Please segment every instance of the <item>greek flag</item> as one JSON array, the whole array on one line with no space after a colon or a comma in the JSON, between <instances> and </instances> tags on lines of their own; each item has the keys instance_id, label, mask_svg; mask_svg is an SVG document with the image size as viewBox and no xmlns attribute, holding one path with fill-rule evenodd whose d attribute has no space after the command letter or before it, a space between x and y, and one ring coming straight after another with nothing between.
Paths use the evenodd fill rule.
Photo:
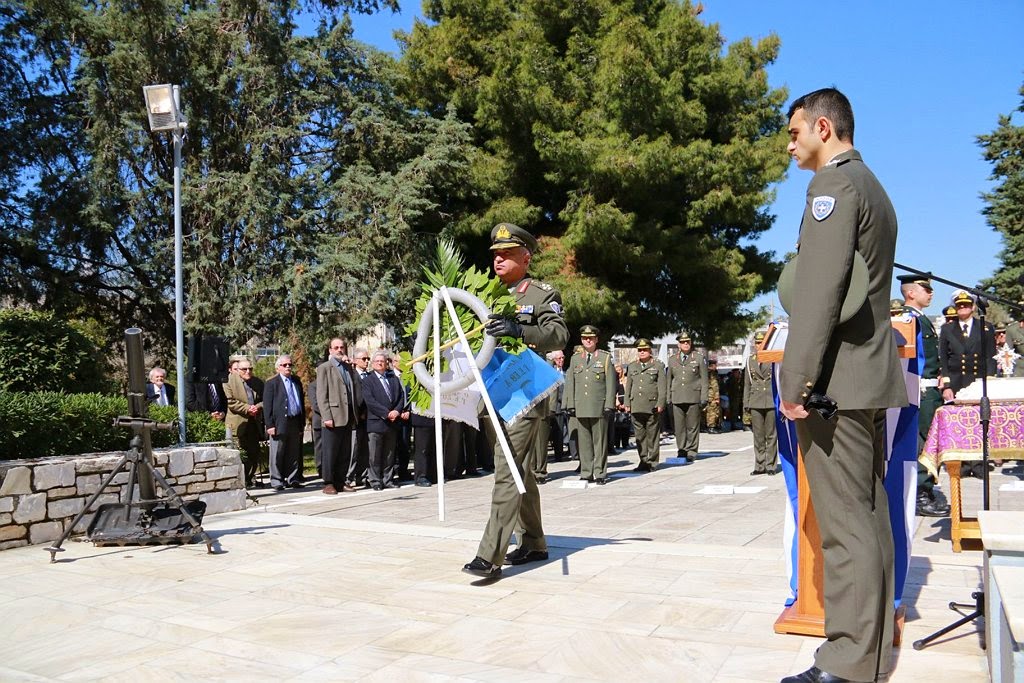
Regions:
<instances>
[{"instance_id":1,"label":"greek flag","mask_svg":"<svg viewBox=\"0 0 1024 683\"><path fill-rule=\"evenodd\" d=\"M917 357L912 359L901 359L910 406L903 408L895 408L887 410L886 471L884 484L887 494L895 554L895 605L900 606L910 562L916 511L917 461L918 451L918 420L920 389L920 374L924 364L922 335L918 324L916 345ZM775 401L780 461L786 484L786 498L783 540L790 594L785 602L788 607L797 597L798 537L798 447L795 424L784 419L779 409L778 376L781 364L775 364L773 376L773 396Z\"/></svg>"}]
</instances>

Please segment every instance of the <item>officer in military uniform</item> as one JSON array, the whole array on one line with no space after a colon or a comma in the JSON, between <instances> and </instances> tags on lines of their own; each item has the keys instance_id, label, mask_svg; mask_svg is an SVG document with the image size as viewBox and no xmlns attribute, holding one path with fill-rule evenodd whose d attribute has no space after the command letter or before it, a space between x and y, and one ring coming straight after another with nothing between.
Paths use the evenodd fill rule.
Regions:
<instances>
[{"instance_id":1,"label":"officer in military uniform","mask_svg":"<svg viewBox=\"0 0 1024 683\"><path fill-rule=\"evenodd\" d=\"M500 577L502 561L515 565L548 559L548 553L542 525L539 493L528 456L539 426L541 409L535 408L505 429L513 459L527 491L520 496L505 456L496 450L494 459L495 473L491 511L476 557L462 569L474 575L492 578ZM492 315L484 328L487 334L500 339L508 337L521 339L540 354L563 348L568 340L568 330L562 316L561 296L556 288L527 276L529 263L538 246L536 239L528 231L509 223L500 223L490 231L494 272L517 298L517 314L509 318ZM519 547L506 555L513 530L518 530ZM492 445L497 441L489 419L482 422Z\"/></svg>"},{"instance_id":2,"label":"officer in military uniform","mask_svg":"<svg viewBox=\"0 0 1024 683\"><path fill-rule=\"evenodd\" d=\"M905 274L897 277L905 301L904 312L911 314L914 318L922 340L922 355L925 363L920 369L919 429L918 452L922 450L936 410L943 403L939 388L938 335L931 320L923 311L932 303L933 289L929 278L913 274ZM934 490L936 479L923 464L918 463L916 511L919 516L940 517L949 514L949 506L937 500Z\"/></svg>"},{"instance_id":3,"label":"officer in military uniform","mask_svg":"<svg viewBox=\"0 0 1024 683\"><path fill-rule=\"evenodd\" d=\"M582 348L573 354L567 371L562 407L570 415L570 430L577 436L581 468L580 479L602 485L606 484L608 447L608 424L615 410L616 377L612 358L608 352L597 348L599 331L594 325L584 325L580 330Z\"/></svg>"},{"instance_id":4,"label":"officer in military uniform","mask_svg":"<svg viewBox=\"0 0 1024 683\"><path fill-rule=\"evenodd\" d=\"M1012 375L1014 377L1020 377L1024 376L1024 320L1011 322L1007 325L1006 334L1006 344L1016 353L1022 357L1016 360ZM1017 303L1024 307L1024 300Z\"/></svg>"},{"instance_id":5,"label":"officer in military uniform","mask_svg":"<svg viewBox=\"0 0 1024 683\"><path fill-rule=\"evenodd\" d=\"M650 472L658 465L660 453L660 415L666 404L667 392L666 369L661 361L652 357L652 346L648 339L642 338L637 340L636 347L638 359L627 366L624 406L626 411L631 415L639 457L639 463L634 472Z\"/></svg>"},{"instance_id":6,"label":"officer in military uniform","mask_svg":"<svg viewBox=\"0 0 1024 683\"><path fill-rule=\"evenodd\" d=\"M992 324L986 323L985 328L986 343L983 350L981 340L981 329L973 315L975 304L973 297L965 291L961 290L954 293L953 302L957 316L956 320L943 326L939 336L939 364L943 380L942 395L946 402L954 399L956 392L969 385L983 372L993 377L996 372L994 330Z\"/></svg>"},{"instance_id":7,"label":"officer in military uniform","mask_svg":"<svg viewBox=\"0 0 1024 683\"><path fill-rule=\"evenodd\" d=\"M851 104L839 90L825 87L796 99L788 111L789 154L801 169L813 171L801 224L785 353L779 373L780 411L794 422L822 542L825 640L817 649L813 667L781 683L810 683L882 680L889 674L894 622L894 550L884 477L886 409L907 406L906 388L887 312L897 234L897 215L885 191L853 145L854 122Z\"/></svg>"},{"instance_id":8,"label":"officer in military uniform","mask_svg":"<svg viewBox=\"0 0 1024 683\"><path fill-rule=\"evenodd\" d=\"M891 318L902 316L905 312L904 307L904 301L900 299L894 298L890 300L889 314Z\"/></svg>"},{"instance_id":9,"label":"officer in military uniform","mask_svg":"<svg viewBox=\"0 0 1024 683\"><path fill-rule=\"evenodd\" d=\"M956 309L954 306L950 305L943 309L943 313L944 317L946 323L951 323L955 322L957 318Z\"/></svg>"},{"instance_id":10,"label":"officer in military uniform","mask_svg":"<svg viewBox=\"0 0 1024 683\"><path fill-rule=\"evenodd\" d=\"M716 360L712 359L708 361L708 401L704 409L704 422L707 432L713 434L717 434L721 433L722 414L719 379Z\"/></svg>"},{"instance_id":11,"label":"officer in military uniform","mask_svg":"<svg viewBox=\"0 0 1024 683\"><path fill-rule=\"evenodd\" d=\"M669 400L672 405L673 419L678 457L684 457L691 463L695 461L699 446L699 429L702 409L708 400L708 373L706 359L702 352L693 350L691 336L685 332L677 335L678 351L669 357L668 368Z\"/></svg>"},{"instance_id":12,"label":"officer in military uniform","mask_svg":"<svg viewBox=\"0 0 1024 683\"><path fill-rule=\"evenodd\" d=\"M763 474L774 475L777 469L778 444L777 439L775 404L772 393L772 364L759 362L754 348L749 356L745 373L743 404L746 410L750 412L755 456L755 465L751 475L759 475ZM754 340L756 345L760 345L764 340L765 332L756 332Z\"/></svg>"}]
</instances>

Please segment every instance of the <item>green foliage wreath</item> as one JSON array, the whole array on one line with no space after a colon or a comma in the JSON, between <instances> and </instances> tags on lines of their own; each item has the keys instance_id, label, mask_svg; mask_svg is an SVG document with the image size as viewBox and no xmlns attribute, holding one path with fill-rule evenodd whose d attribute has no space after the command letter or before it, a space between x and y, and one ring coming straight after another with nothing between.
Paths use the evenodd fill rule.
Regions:
<instances>
[{"instance_id":1,"label":"green foliage wreath","mask_svg":"<svg viewBox=\"0 0 1024 683\"><path fill-rule=\"evenodd\" d=\"M442 286L464 290L480 299L493 314L514 316L516 312L516 300L497 276L491 276L473 266L465 269L462 255L450 240L438 240L435 265L424 267L425 281L420 284L421 294L416 303L416 314L414 319L405 329L406 335L412 337L416 335L419 322L430 303L434 292ZM431 387L423 386L416 378L412 371L414 361L422 360L432 375L434 363L434 345L432 335L429 340L425 357L414 359L409 351L400 352L400 365L404 378L409 378L411 403L422 412L429 408L431 401ZM459 303L454 303L460 323L467 336L473 354L478 353L483 343L483 325L469 308ZM447 313L446 306L441 305L441 330L442 350L458 343L458 335L454 324ZM526 348L523 340L511 337L505 337L500 340L500 345L505 351L517 354ZM442 372L447 370L447 360L442 356Z\"/></svg>"}]
</instances>

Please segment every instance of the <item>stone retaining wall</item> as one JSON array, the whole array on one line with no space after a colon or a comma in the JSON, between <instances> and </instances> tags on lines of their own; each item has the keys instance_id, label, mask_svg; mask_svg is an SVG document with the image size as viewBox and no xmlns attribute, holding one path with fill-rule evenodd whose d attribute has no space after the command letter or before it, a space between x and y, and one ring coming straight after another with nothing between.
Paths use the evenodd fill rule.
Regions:
<instances>
[{"instance_id":1,"label":"stone retaining wall","mask_svg":"<svg viewBox=\"0 0 1024 683\"><path fill-rule=\"evenodd\" d=\"M25 545L56 541L122 457L122 452L25 460L0 461L0 550ZM206 515L244 509L246 500L243 469L238 450L222 447L194 446L177 449L166 449L153 452L157 469L186 501L199 499L207 503ZM92 507L120 501L125 492L129 475L127 466L114 479ZM77 525L75 533L84 533L94 516L90 511ZM162 495L158 484L157 493Z\"/></svg>"}]
</instances>

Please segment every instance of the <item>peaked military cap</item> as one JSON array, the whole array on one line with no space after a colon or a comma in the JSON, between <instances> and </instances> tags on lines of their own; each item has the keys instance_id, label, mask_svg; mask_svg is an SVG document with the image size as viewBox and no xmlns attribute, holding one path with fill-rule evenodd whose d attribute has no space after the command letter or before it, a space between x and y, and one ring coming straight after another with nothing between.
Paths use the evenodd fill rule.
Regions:
<instances>
[{"instance_id":1,"label":"peaked military cap","mask_svg":"<svg viewBox=\"0 0 1024 683\"><path fill-rule=\"evenodd\" d=\"M890 314L902 314L904 307L904 301L901 299L895 298L890 300Z\"/></svg>"},{"instance_id":2,"label":"peaked military cap","mask_svg":"<svg viewBox=\"0 0 1024 683\"><path fill-rule=\"evenodd\" d=\"M759 343L763 341L766 335L767 334L763 331L759 331L755 333L754 339L755 343Z\"/></svg>"},{"instance_id":3,"label":"peaked military cap","mask_svg":"<svg viewBox=\"0 0 1024 683\"><path fill-rule=\"evenodd\" d=\"M933 287L929 278L914 274L903 274L896 277L901 284L911 284L909 283L917 284L930 291L932 291Z\"/></svg>"},{"instance_id":4,"label":"peaked military cap","mask_svg":"<svg viewBox=\"0 0 1024 683\"><path fill-rule=\"evenodd\" d=\"M596 326L590 325L585 325L580 328L580 336L583 337L593 336L595 337L599 336L599 330Z\"/></svg>"},{"instance_id":5,"label":"peaked military cap","mask_svg":"<svg viewBox=\"0 0 1024 683\"><path fill-rule=\"evenodd\" d=\"M649 350L652 348L649 340L645 338L641 338L637 340L635 347L638 350Z\"/></svg>"},{"instance_id":6,"label":"peaked military cap","mask_svg":"<svg viewBox=\"0 0 1024 683\"><path fill-rule=\"evenodd\" d=\"M964 304L973 306L975 302L974 298L970 294L963 290L959 290L953 293L952 303L954 307L956 307Z\"/></svg>"},{"instance_id":7,"label":"peaked military cap","mask_svg":"<svg viewBox=\"0 0 1024 683\"><path fill-rule=\"evenodd\" d=\"M676 337L677 342L687 342L691 341L691 337L690 337L689 333L683 332Z\"/></svg>"},{"instance_id":8,"label":"peaked military cap","mask_svg":"<svg viewBox=\"0 0 1024 683\"><path fill-rule=\"evenodd\" d=\"M955 307L951 305L943 309L943 313L944 317L948 320L955 319L957 318L956 311Z\"/></svg>"},{"instance_id":9,"label":"peaked military cap","mask_svg":"<svg viewBox=\"0 0 1024 683\"><path fill-rule=\"evenodd\" d=\"M525 229L511 223L498 223L492 230L490 235L491 241L490 250L497 250L522 246L528 249L531 253L537 251L538 243L535 237Z\"/></svg>"}]
</instances>

